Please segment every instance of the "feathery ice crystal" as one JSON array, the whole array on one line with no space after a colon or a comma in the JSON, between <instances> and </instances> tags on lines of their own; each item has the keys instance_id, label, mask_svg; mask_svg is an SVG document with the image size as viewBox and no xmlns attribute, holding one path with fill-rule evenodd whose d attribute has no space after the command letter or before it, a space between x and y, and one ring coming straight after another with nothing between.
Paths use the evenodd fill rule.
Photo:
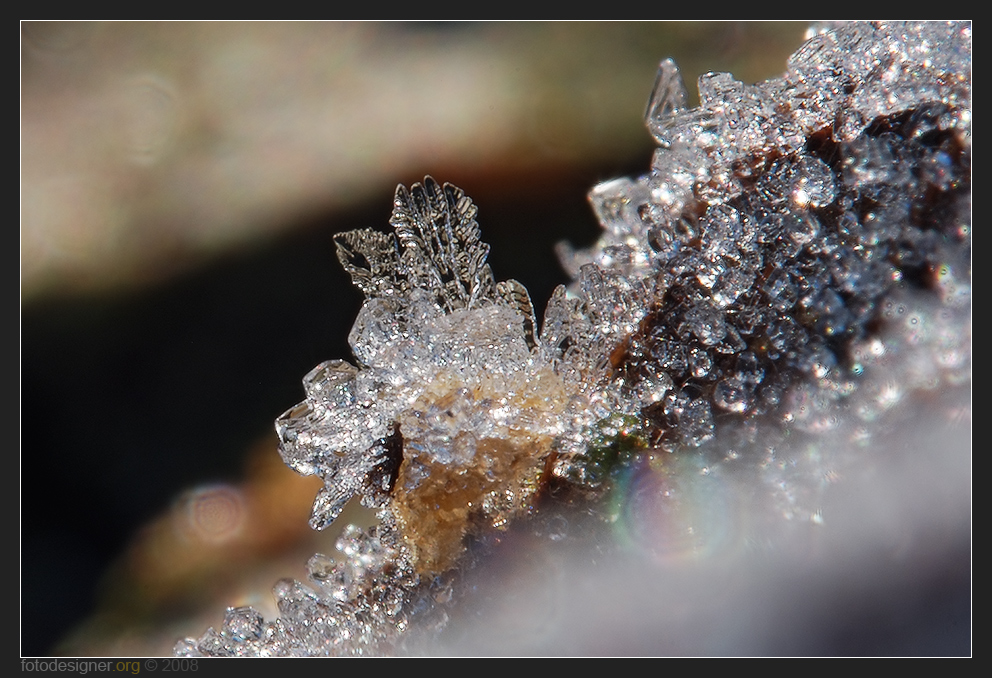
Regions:
<instances>
[{"instance_id":1,"label":"feathery ice crystal","mask_svg":"<svg viewBox=\"0 0 992 678\"><path fill-rule=\"evenodd\" d=\"M674 474L681 463L716 473L732 464L769 498L773 520L817 520L816 494L832 461L822 437L841 434L847 442L867 444L873 423L910 394L970 380L971 228L971 29L968 23L864 23L815 26L782 77L748 86L721 72L699 79L700 107L690 109L678 67L663 60L645 118L659 146L648 174L601 183L588 196L605 232L591 250L560 253L573 282L556 290L539 326L526 288L516 281L495 282L476 220L476 208L460 189L432 180L397 190L391 222L395 235L364 229L335 236L339 259L366 298L349 338L356 363L328 360L304 377L306 400L277 418L280 452L291 469L324 479L310 518L315 530L329 527L353 495L379 511L379 524L366 532L349 525L339 541L340 560L317 554L309 563L311 585L285 579L275 586L281 617L268 623L252 608L231 608L222 628L176 645L181 655L328 655L402 652L404 638L444 627L468 541L540 512L549 487L593 502L604 496L618 468L647 457Z\"/></svg>"}]
</instances>

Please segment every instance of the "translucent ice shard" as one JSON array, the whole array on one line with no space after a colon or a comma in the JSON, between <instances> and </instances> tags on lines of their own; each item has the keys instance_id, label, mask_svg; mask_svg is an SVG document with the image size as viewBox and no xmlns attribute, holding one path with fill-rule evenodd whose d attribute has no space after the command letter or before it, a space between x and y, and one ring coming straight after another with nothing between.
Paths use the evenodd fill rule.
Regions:
<instances>
[{"instance_id":1,"label":"translucent ice shard","mask_svg":"<svg viewBox=\"0 0 992 678\"><path fill-rule=\"evenodd\" d=\"M688 95L679 68L673 59L667 58L660 63L654 87L651 94L645 116L649 129L661 147L670 147L671 141L665 133L676 115L682 113L687 107Z\"/></svg>"},{"instance_id":2,"label":"translucent ice shard","mask_svg":"<svg viewBox=\"0 0 992 678\"><path fill-rule=\"evenodd\" d=\"M446 311L474 307L493 298L494 281L486 260L490 246L479 240L479 227L475 220L477 208L461 190L449 184L440 186L428 176L422 185L416 183L409 192L403 185L397 188L391 221L401 245L403 269L410 286L430 291L436 296L436 302Z\"/></svg>"}]
</instances>

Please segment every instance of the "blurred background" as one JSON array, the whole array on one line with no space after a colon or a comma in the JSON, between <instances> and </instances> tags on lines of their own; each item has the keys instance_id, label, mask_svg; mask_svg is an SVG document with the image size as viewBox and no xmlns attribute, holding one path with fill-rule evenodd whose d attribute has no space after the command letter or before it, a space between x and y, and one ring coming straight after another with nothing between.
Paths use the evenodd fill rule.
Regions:
<instances>
[{"instance_id":1,"label":"blurred background","mask_svg":"<svg viewBox=\"0 0 992 678\"><path fill-rule=\"evenodd\" d=\"M21 656L82 655L137 656L169 653L176 639L220 623L225 605L253 604L274 617L270 589L279 577L303 577L306 559L317 550L332 554L335 534L313 534L305 525L318 480L297 477L278 459L272 421L303 397L301 377L323 359L351 357L346 336L362 300L336 261L331 235L354 228L387 228L396 184L417 182L426 175L458 185L476 202L495 277L523 281L540 310L564 275L552 250L562 238L586 247L599 233L585 194L599 181L647 172L654 146L642 118L659 60L675 57L695 104L695 77L709 70L728 71L747 83L778 76L804 36L804 22L313 23L25 22L21 24Z\"/></svg>"}]
</instances>

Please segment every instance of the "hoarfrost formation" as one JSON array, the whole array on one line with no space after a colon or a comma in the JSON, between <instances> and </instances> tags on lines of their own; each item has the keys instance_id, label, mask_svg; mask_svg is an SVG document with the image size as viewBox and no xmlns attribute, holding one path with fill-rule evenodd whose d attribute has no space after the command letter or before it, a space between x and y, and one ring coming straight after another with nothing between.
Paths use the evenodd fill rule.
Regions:
<instances>
[{"instance_id":1,"label":"hoarfrost formation","mask_svg":"<svg viewBox=\"0 0 992 678\"><path fill-rule=\"evenodd\" d=\"M231 608L221 628L177 643L178 656L396 655L443 631L460 598L460 582L484 556L492 535L522 522L550 540L564 539L576 509L607 523L619 520L621 510L608 507L633 476L653 478L654 505L668 497L661 530L698 558L716 546L699 515L717 510L750 516L749 525L727 525L755 543L772 543L782 524L822 524L822 492L856 464L846 449L871 454L889 415L915 396L969 385L971 366L971 23L859 23L815 26L780 78L749 86L722 72L699 78L700 107L691 109L677 64L662 60L645 118L659 146L648 174L601 183L588 196L605 232L589 251L561 250L573 283L556 290L539 324L525 287L493 278L472 201L458 188L432 180L397 189L389 234L365 229L336 235L338 258L366 299L349 337L355 361L327 360L304 377L305 400L276 419L282 457L291 469L325 480L313 506L311 527L326 529L354 495L378 512L379 524L367 531L348 525L338 543L339 557L316 554L309 563L310 583L283 579L274 589L281 616L268 622L252 608ZM723 478L722 495L691 496L692 477Z\"/></svg>"}]
</instances>

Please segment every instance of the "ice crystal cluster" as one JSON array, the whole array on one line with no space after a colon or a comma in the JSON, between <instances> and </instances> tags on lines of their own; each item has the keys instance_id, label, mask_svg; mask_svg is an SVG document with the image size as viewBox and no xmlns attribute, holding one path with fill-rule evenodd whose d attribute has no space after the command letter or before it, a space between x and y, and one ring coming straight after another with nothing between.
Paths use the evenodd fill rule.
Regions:
<instances>
[{"instance_id":1,"label":"ice crystal cluster","mask_svg":"<svg viewBox=\"0 0 992 678\"><path fill-rule=\"evenodd\" d=\"M971 254L971 29L968 23L862 23L816 25L781 77L749 86L722 72L699 77L699 106L692 109L676 63L662 60L645 118L658 146L649 173L596 185L588 196L605 232L594 248L560 253L573 282L556 289L539 324L526 289L519 282L494 280L472 202L460 189L427 179L396 192L390 233L364 229L336 235L338 258L366 299L349 337L354 359L323 362L304 378L306 399L276 420L282 457L293 470L325 481L312 510L311 527L328 528L353 496L378 511L379 523L369 530L346 526L334 558L318 553L309 562L310 583L282 580L274 588L281 616L268 623L252 608L230 608L221 628L178 643L177 654L206 656L387 654L401 652L406 638L443 628L470 541L540 513L550 489L592 503L603 497L620 467L642 457L674 459L667 467L713 470L732 462L750 469L755 492L767 494L778 520L816 520L816 483L803 479L824 474L817 438L840 430L849 442L869 443L875 422L909 395L970 380Z\"/></svg>"}]
</instances>

